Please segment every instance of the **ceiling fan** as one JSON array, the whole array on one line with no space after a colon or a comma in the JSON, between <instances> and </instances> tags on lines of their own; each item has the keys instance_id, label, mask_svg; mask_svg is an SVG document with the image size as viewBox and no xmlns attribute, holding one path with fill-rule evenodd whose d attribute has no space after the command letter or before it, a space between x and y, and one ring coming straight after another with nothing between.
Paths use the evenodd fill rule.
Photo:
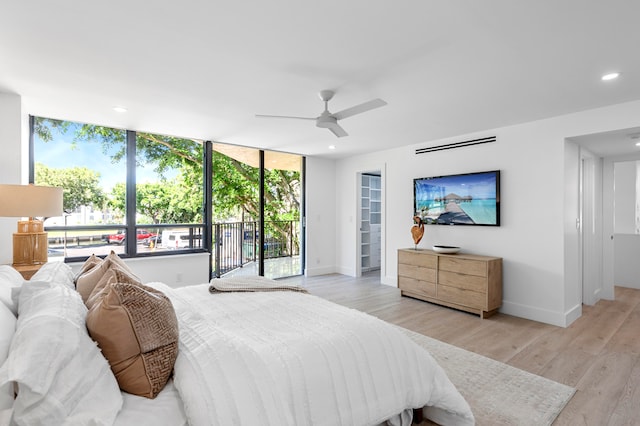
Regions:
<instances>
[{"instance_id":1,"label":"ceiling fan","mask_svg":"<svg viewBox=\"0 0 640 426\"><path fill-rule=\"evenodd\" d=\"M328 107L328 103L333 97L335 92L331 90L322 90L319 94L320 99L324 102L325 108L319 117L309 117L287 116L256 114L256 117L267 118L282 118L291 119L316 120L316 126L320 128L328 128L335 136L340 137L348 136L348 133L338 124L338 120L350 117L354 115L366 112L373 109L387 105L386 101L379 99L374 99L370 101L348 108L336 113L329 112Z\"/></svg>"}]
</instances>

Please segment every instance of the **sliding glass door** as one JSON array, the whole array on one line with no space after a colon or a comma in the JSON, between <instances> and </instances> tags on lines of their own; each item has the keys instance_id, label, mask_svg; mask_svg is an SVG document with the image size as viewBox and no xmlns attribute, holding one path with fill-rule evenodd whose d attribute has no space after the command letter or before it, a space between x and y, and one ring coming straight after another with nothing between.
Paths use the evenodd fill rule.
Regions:
<instances>
[{"instance_id":1,"label":"sliding glass door","mask_svg":"<svg viewBox=\"0 0 640 426\"><path fill-rule=\"evenodd\" d=\"M214 143L212 161L213 256L212 263L213 276L262 275L271 278L277 278L301 274L303 269L300 253L302 238L301 216L302 180L302 156L224 144Z\"/></svg>"}]
</instances>

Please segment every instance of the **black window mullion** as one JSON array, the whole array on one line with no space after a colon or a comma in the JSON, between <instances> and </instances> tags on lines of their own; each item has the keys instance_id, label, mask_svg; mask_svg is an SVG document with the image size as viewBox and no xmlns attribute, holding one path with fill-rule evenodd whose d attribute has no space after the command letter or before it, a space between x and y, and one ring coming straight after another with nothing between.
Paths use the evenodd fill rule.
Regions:
<instances>
[{"instance_id":1,"label":"black window mullion","mask_svg":"<svg viewBox=\"0 0 640 426\"><path fill-rule=\"evenodd\" d=\"M34 133L35 117L29 114L29 149L28 147L29 153L29 172L28 183L33 184L35 183L35 137Z\"/></svg>"},{"instance_id":2,"label":"black window mullion","mask_svg":"<svg viewBox=\"0 0 640 426\"><path fill-rule=\"evenodd\" d=\"M203 222L204 226L203 233L203 248L209 252L209 277L212 278L212 247L213 213L212 209L213 173L212 157L213 155L213 145L211 141L204 141L203 160L204 165L203 170L203 187L204 195Z\"/></svg>"},{"instance_id":3,"label":"black window mullion","mask_svg":"<svg viewBox=\"0 0 640 426\"><path fill-rule=\"evenodd\" d=\"M306 158L304 155L301 160L302 160L301 175L300 173L301 183L301 216L300 249L301 270L299 272L303 275L306 268Z\"/></svg>"},{"instance_id":4,"label":"black window mullion","mask_svg":"<svg viewBox=\"0 0 640 426\"><path fill-rule=\"evenodd\" d=\"M126 226L125 253L130 256L136 256L137 233L136 230L136 212L137 208L136 193L136 131L127 130L126 135L127 144L126 147L126 165L127 169L126 186Z\"/></svg>"},{"instance_id":5,"label":"black window mullion","mask_svg":"<svg viewBox=\"0 0 640 426\"><path fill-rule=\"evenodd\" d=\"M264 239L265 230L264 217L265 219L264 209L265 205L264 201L265 195L264 184L265 186L264 159L264 151L260 149L259 154L259 248L260 246L259 255L259 276L264 276L264 247L265 237Z\"/></svg>"}]
</instances>

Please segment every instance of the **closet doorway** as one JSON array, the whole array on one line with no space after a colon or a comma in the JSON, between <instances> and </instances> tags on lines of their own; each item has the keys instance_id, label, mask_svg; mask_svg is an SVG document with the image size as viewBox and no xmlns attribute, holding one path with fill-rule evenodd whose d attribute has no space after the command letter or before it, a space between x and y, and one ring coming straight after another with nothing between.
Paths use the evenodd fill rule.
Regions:
<instances>
[{"instance_id":1,"label":"closet doorway","mask_svg":"<svg viewBox=\"0 0 640 426\"><path fill-rule=\"evenodd\" d=\"M358 277L364 273L381 269L382 227L382 181L380 171L373 171L369 172L364 172L359 174L359 237L359 263Z\"/></svg>"}]
</instances>

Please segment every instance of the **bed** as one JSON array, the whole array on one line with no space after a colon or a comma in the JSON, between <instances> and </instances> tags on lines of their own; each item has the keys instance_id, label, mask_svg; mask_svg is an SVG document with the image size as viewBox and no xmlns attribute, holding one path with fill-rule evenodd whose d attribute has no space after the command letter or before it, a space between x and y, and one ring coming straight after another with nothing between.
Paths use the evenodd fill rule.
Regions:
<instances>
[{"instance_id":1,"label":"bed","mask_svg":"<svg viewBox=\"0 0 640 426\"><path fill-rule=\"evenodd\" d=\"M409 425L414 409L439 424L468 425L475 423L469 406L430 355L391 325L358 311L346 308L300 291L233 291L211 294L209 283L175 289L161 283L147 283L140 287L152 289L152 298L160 295L169 300L177 322L178 334L175 362L171 365L171 376L153 398L137 396L122 391L104 346L98 346L87 330L92 310L84 306L86 301L74 284L75 278L66 264L53 262L44 266L30 281L25 283L5 266L0 267L0 312L3 336L0 340L0 424L165 425Z\"/></svg>"}]
</instances>

